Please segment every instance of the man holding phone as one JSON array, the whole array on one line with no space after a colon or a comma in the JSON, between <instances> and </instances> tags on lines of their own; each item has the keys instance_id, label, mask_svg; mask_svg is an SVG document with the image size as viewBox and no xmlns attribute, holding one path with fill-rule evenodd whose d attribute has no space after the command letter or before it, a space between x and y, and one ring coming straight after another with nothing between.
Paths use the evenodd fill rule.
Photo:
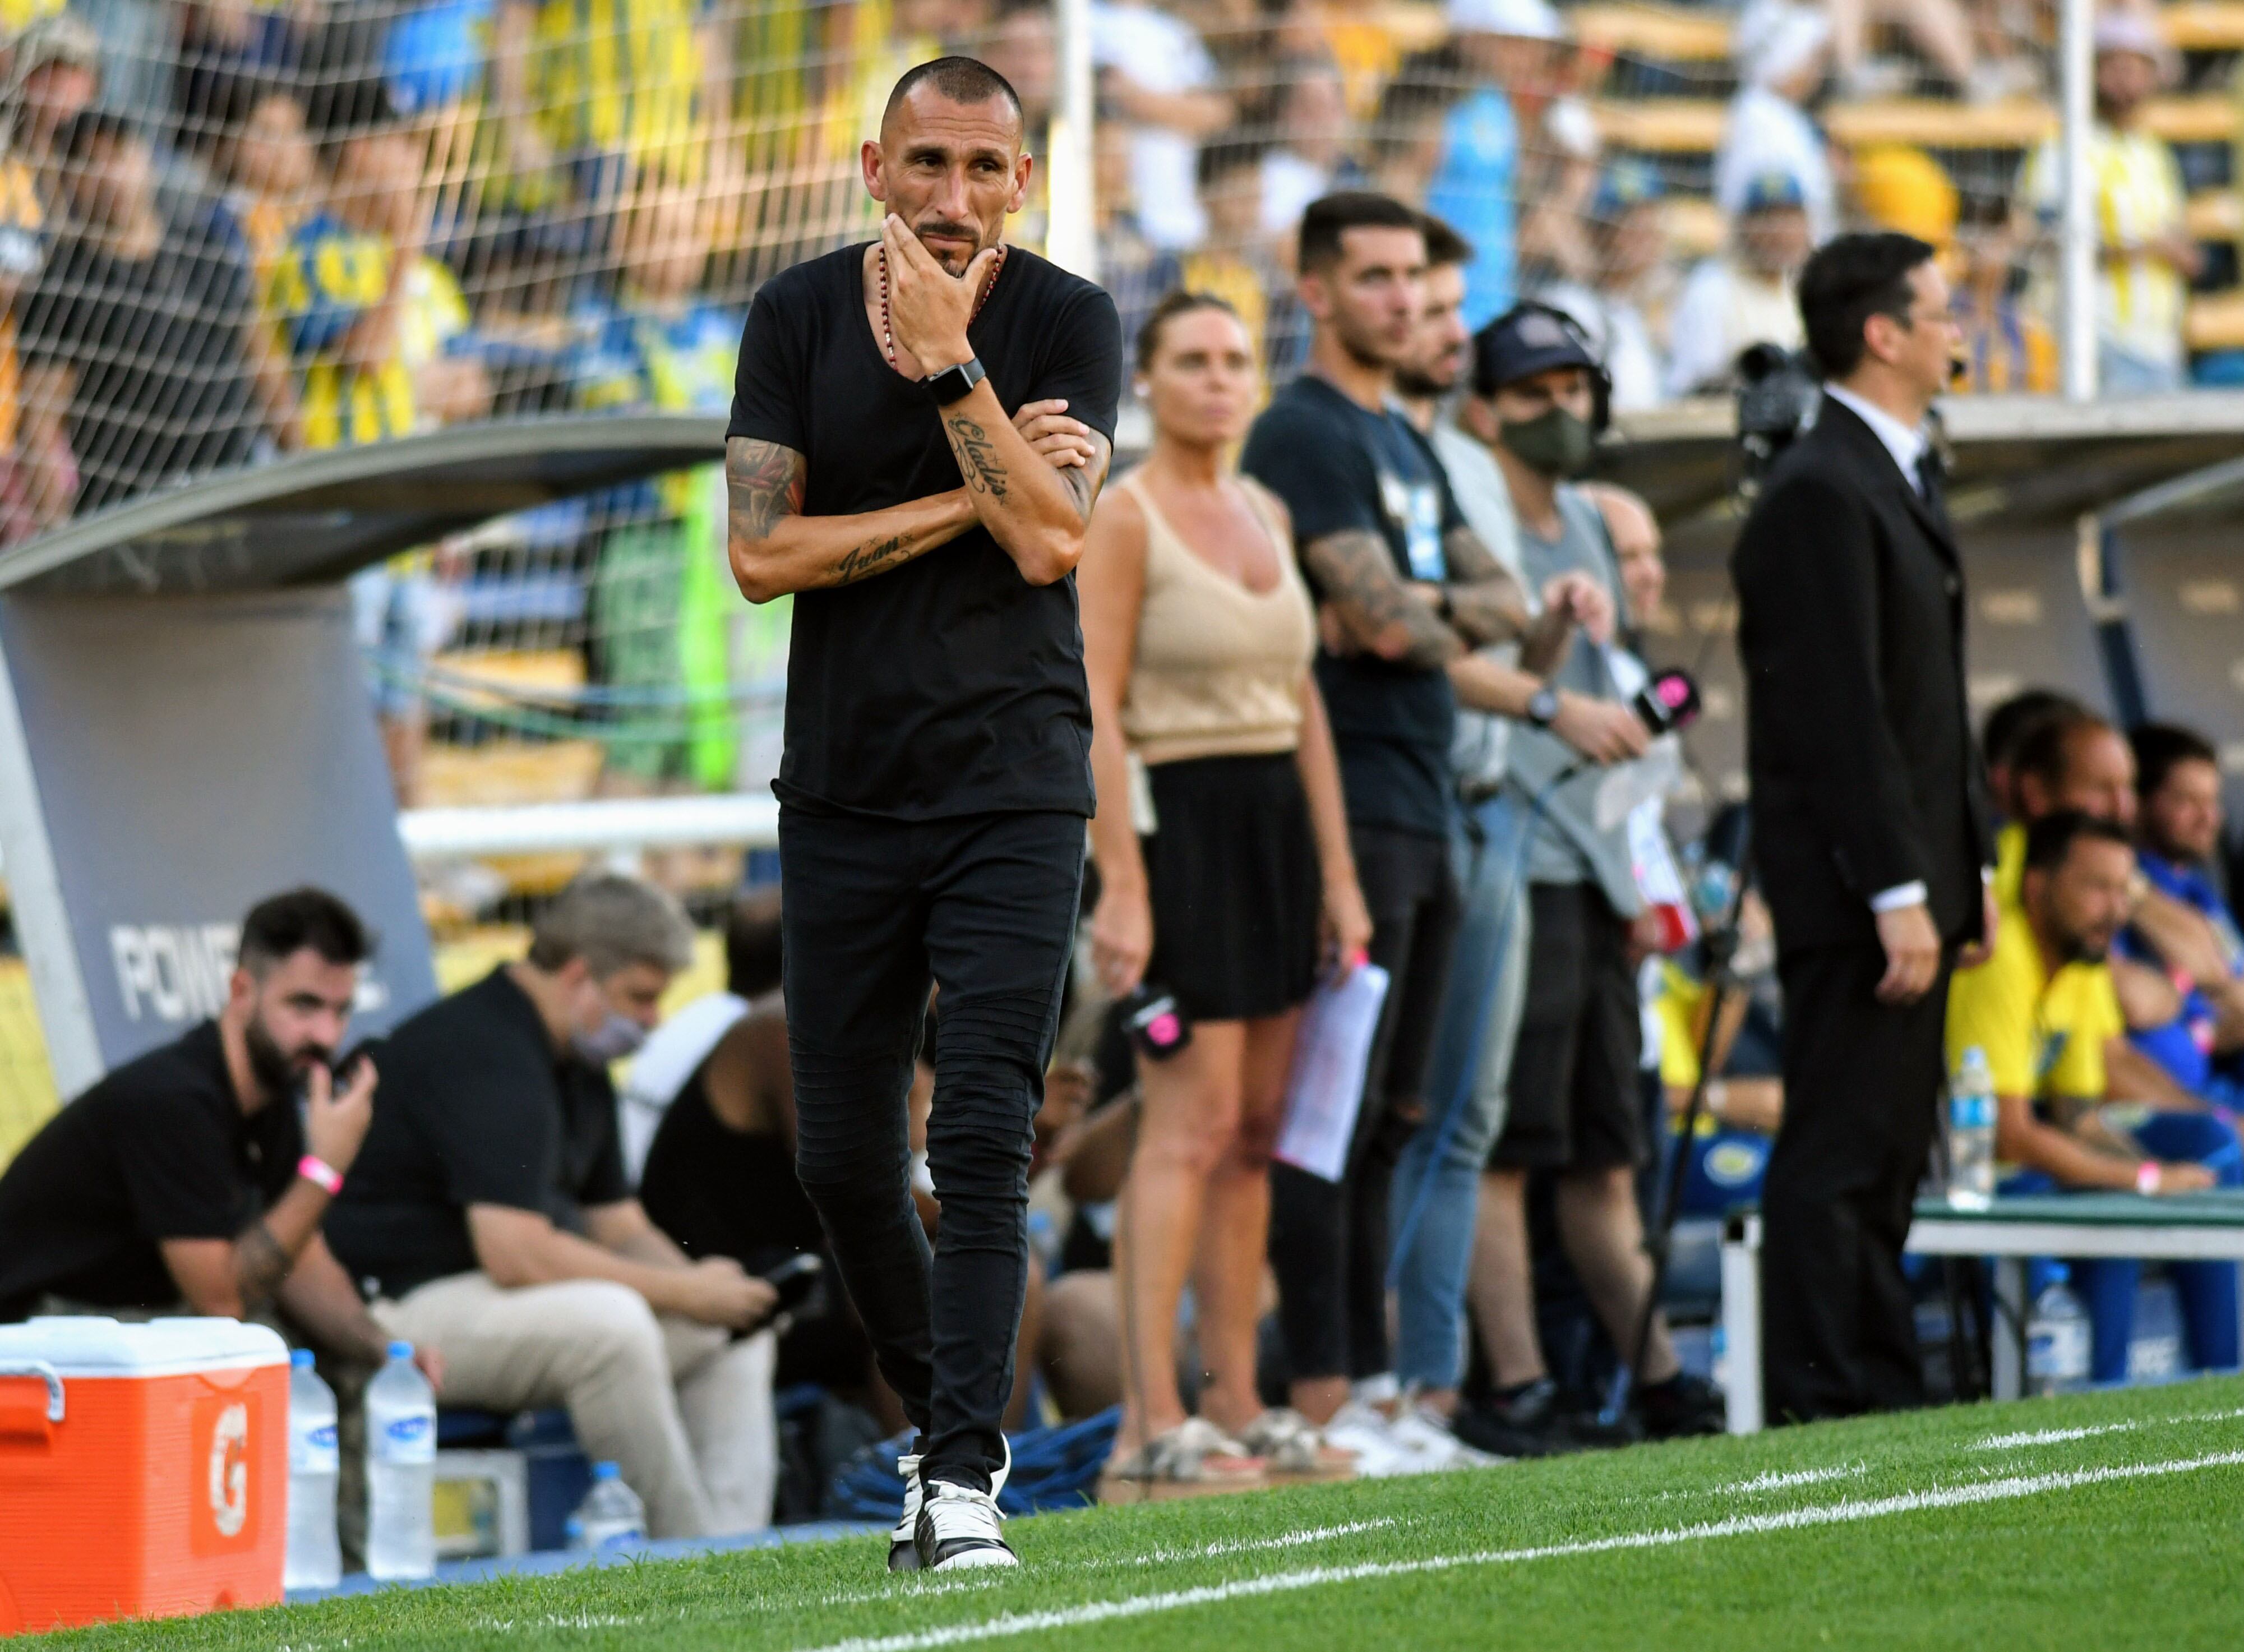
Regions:
<instances>
[{"instance_id":1,"label":"man holding phone","mask_svg":"<svg viewBox=\"0 0 2244 1652\"><path fill-rule=\"evenodd\" d=\"M226 1005L218 1017L112 1072L51 1120L0 1177L0 1322L42 1312L98 1311L131 1317L177 1312L248 1318L278 1309L323 1351L379 1364L389 1342L320 1235L320 1223L356 1157L372 1120L376 1071L363 1057L334 1077L329 1071L350 1018L359 966L372 951L361 920L334 895L305 887L263 900L243 920ZM425 1347L417 1360L435 1381L441 1362Z\"/></svg>"},{"instance_id":2,"label":"man holding phone","mask_svg":"<svg viewBox=\"0 0 2244 1652\"><path fill-rule=\"evenodd\" d=\"M650 1537L730 1535L767 1525L776 1473L776 1426L772 1407L774 1288L724 1256L693 1261L654 1226L626 1183L609 1064L637 1051L659 1019L664 991L693 956L693 928L673 897L635 878L597 873L576 880L538 916L527 956L406 1019L380 1048L385 1103L327 1229L337 1255L375 1298L372 1312L393 1335L446 1349L449 1402L501 1412L564 1405L588 1457L614 1460L646 1506Z\"/></svg>"}]
</instances>

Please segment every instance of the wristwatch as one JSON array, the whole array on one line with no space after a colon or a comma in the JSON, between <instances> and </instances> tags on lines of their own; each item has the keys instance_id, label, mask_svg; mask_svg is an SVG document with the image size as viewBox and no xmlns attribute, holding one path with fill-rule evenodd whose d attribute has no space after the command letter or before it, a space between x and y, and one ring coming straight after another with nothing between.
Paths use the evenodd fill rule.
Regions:
<instances>
[{"instance_id":1,"label":"wristwatch","mask_svg":"<svg viewBox=\"0 0 2244 1652\"><path fill-rule=\"evenodd\" d=\"M1554 720L1560 708L1557 692L1546 685L1536 690L1526 702L1525 713L1527 720L1537 728L1547 728Z\"/></svg>"},{"instance_id":2,"label":"wristwatch","mask_svg":"<svg viewBox=\"0 0 2244 1652\"><path fill-rule=\"evenodd\" d=\"M928 376L923 382L931 399L938 407L948 406L965 397L986 377L985 369L977 358L970 358L967 362Z\"/></svg>"}]
</instances>

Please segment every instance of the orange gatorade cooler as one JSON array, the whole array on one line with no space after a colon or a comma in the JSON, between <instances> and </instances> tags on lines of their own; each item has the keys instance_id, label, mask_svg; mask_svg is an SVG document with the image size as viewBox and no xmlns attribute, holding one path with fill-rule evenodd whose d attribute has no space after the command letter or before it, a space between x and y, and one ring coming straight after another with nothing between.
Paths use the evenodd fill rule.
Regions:
<instances>
[{"instance_id":1,"label":"orange gatorade cooler","mask_svg":"<svg viewBox=\"0 0 2244 1652\"><path fill-rule=\"evenodd\" d=\"M280 1601L287 1527L288 1351L273 1330L224 1318L175 1318L129 1325L105 1317L45 1317L0 1327L0 1635L122 1617L171 1615Z\"/></svg>"}]
</instances>

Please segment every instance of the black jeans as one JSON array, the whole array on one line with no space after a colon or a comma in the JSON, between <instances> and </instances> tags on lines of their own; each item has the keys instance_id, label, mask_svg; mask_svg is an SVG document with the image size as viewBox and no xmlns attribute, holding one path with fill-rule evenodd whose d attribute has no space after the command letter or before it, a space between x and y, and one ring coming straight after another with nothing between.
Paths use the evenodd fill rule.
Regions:
<instances>
[{"instance_id":1,"label":"black jeans","mask_svg":"<svg viewBox=\"0 0 2244 1652\"><path fill-rule=\"evenodd\" d=\"M997 814L916 823L781 809L783 971L798 1132L797 1172L826 1231L841 1276L872 1341L878 1367L920 1433L925 1477L984 1490L1004 1456L1000 1422L1013 1382L1013 1354L1027 1280L1026 1171L1076 926L1085 856L1084 819L1061 813ZM940 989L936 1084L926 1149L943 1215L931 1255L910 1194L906 1098L932 980Z\"/></svg>"},{"instance_id":2,"label":"black jeans","mask_svg":"<svg viewBox=\"0 0 2244 1652\"><path fill-rule=\"evenodd\" d=\"M1364 1090L1343 1180L1335 1184L1288 1164L1273 1164L1269 1255L1280 1290L1279 1320L1290 1379L1344 1375L1361 1379L1392 1370L1386 1312L1389 1198L1396 1164L1423 1113L1424 1081L1463 910L1447 841L1383 828L1354 826L1350 836L1359 877L1374 925L1369 959L1389 972L1390 984L1368 1059Z\"/></svg>"}]
</instances>

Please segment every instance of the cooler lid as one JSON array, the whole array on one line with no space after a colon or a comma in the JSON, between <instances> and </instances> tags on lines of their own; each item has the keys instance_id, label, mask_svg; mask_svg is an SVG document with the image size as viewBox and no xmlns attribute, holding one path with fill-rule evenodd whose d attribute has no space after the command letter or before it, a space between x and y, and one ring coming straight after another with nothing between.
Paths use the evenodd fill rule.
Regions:
<instances>
[{"instance_id":1,"label":"cooler lid","mask_svg":"<svg viewBox=\"0 0 2244 1652\"><path fill-rule=\"evenodd\" d=\"M155 1377L207 1370L287 1364L289 1351L280 1337L268 1327L224 1317L172 1317L139 1324L90 1317L37 1317L22 1324L0 1325L0 1369L24 1361L43 1361L64 1378Z\"/></svg>"}]
</instances>

